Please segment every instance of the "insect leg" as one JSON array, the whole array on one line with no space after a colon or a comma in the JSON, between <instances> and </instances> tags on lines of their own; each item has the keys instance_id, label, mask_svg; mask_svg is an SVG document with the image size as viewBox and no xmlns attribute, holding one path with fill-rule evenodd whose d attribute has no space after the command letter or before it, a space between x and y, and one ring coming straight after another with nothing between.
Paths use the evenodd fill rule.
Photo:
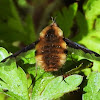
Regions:
<instances>
[{"instance_id":1,"label":"insect leg","mask_svg":"<svg viewBox=\"0 0 100 100\"><path fill-rule=\"evenodd\" d=\"M8 58L16 57L17 56L23 52L27 52L29 50L34 49L36 45L39 41L39 40L25 47L13 54L2 60L1 62L5 62Z\"/></svg>"},{"instance_id":2,"label":"insect leg","mask_svg":"<svg viewBox=\"0 0 100 100\"><path fill-rule=\"evenodd\" d=\"M37 76L37 62L36 64L36 68L35 66L36 71L36 75L34 77L31 73L30 75L32 80L32 82L29 87L28 90L32 85L32 89L35 84L35 80Z\"/></svg>"},{"instance_id":3,"label":"insect leg","mask_svg":"<svg viewBox=\"0 0 100 100\"><path fill-rule=\"evenodd\" d=\"M35 78L32 74L30 74L32 81L32 82L28 88L29 89L32 85L32 89L33 88L35 84L35 80L36 76Z\"/></svg>"}]
</instances>

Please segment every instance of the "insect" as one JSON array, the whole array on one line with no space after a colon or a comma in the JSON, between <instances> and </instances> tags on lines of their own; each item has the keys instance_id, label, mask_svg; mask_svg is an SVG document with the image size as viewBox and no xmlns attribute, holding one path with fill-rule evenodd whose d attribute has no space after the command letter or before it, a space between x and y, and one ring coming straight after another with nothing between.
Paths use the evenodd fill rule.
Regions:
<instances>
[{"instance_id":1,"label":"insect","mask_svg":"<svg viewBox=\"0 0 100 100\"><path fill-rule=\"evenodd\" d=\"M63 64L66 62L67 54L67 53L71 51L71 52L75 52L76 50L80 50L84 52L85 54L89 54L88 58L92 59L93 58L97 59L95 60L100 60L100 56L99 54L84 47L74 42L73 42L67 38L64 38L63 35L63 31L59 28L55 22L54 20L50 25L45 28L40 32L40 36L38 40L31 44L25 47L21 50L8 57L1 61L3 62L5 61L9 58L18 56L20 53L25 52L29 50L34 49L36 50L35 54L36 60L37 65L41 66L45 71L58 71L61 67L62 69Z\"/></svg>"}]
</instances>

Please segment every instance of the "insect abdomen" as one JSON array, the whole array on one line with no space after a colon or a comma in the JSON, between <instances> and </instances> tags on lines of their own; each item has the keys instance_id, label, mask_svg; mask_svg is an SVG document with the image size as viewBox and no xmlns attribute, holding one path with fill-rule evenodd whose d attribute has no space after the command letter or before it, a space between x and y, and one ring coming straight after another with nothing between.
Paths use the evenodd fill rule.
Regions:
<instances>
[{"instance_id":1,"label":"insect abdomen","mask_svg":"<svg viewBox=\"0 0 100 100\"><path fill-rule=\"evenodd\" d=\"M56 71L60 68L61 68L63 64L64 64L66 60L66 56L65 51L67 48L66 49L66 44L63 40L63 37L61 32L62 32L57 26L53 25L46 27L40 34L40 41L36 46L36 61L38 65L42 67L45 71Z\"/></svg>"}]
</instances>

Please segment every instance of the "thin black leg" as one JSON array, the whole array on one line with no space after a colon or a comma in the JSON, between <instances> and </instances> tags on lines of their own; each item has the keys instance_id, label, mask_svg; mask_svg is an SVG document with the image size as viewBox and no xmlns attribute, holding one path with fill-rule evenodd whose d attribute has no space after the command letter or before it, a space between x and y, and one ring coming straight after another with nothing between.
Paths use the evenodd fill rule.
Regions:
<instances>
[{"instance_id":1,"label":"thin black leg","mask_svg":"<svg viewBox=\"0 0 100 100\"><path fill-rule=\"evenodd\" d=\"M32 81L32 82L28 88L29 89L32 85L32 89L35 85L35 83L36 75L35 77L31 74L30 74Z\"/></svg>"},{"instance_id":2,"label":"thin black leg","mask_svg":"<svg viewBox=\"0 0 100 100\"><path fill-rule=\"evenodd\" d=\"M39 41L39 40L25 47L13 54L2 60L1 62L5 62L8 58L16 57L17 56L23 52L27 52L29 50L34 49L36 45Z\"/></svg>"}]
</instances>

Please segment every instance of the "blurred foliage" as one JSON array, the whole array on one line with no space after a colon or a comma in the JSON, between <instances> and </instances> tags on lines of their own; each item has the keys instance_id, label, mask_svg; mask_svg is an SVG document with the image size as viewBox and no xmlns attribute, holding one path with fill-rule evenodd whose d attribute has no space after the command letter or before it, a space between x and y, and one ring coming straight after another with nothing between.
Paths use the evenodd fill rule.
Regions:
<instances>
[{"instance_id":1,"label":"blurred foliage","mask_svg":"<svg viewBox=\"0 0 100 100\"><path fill-rule=\"evenodd\" d=\"M51 16L56 17L56 21L59 26L63 31L64 32L64 36L70 39L83 45L89 49L90 49L100 54L100 18L100 0L81 0L77 1L69 0L0 0L0 47L1 45L0 52L0 61L11 54L11 53L6 52L8 51L13 53L17 51L19 49L33 42L38 39L39 34L42 29L49 24ZM44 100L48 98L50 100L52 99L71 100L71 96L67 95L68 94L64 95L65 94L78 89L80 87L78 87L81 83L83 79L81 75L73 75L66 78L65 77L66 84L60 75L65 74L67 75L69 71L71 73L69 74L78 73L88 75L90 75L86 78L89 79L83 83L87 84L84 86L80 86L83 90L83 87L86 93L84 95L82 90L83 98L85 100L99 100L99 85L100 81L99 77L100 67L100 62L92 59L88 59L87 57L82 57L78 56L79 51L77 51L76 55L72 54L67 56L67 60L62 70L63 71L59 70L60 71L51 73L49 72L44 72L38 65L36 70L35 59L35 50L31 50L25 53L24 53L17 57L17 66L15 59L9 59L4 63L0 63L0 92L4 93L0 95L0 100L16 100L14 99L23 100L28 100L30 96L30 100ZM32 89L32 85L28 90L28 88L33 80L33 92ZM91 61L93 62L93 66L92 69L87 67L91 66ZM95 85L97 88L97 90L94 89ZM95 72L91 73L91 70L97 72ZM27 73L31 74L30 75L29 77ZM26 77L25 72L27 75L27 80ZM74 96L72 100L75 100ZM78 95L78 100L79 100L79 96ZM92 99L89 97L92 96ZM83 68L87 68L83 70ZM80 71L81 69L82 71L81 73ZM61 98L59 97L64 96ZM82 69L79 68L81 67Z\"/></svg>"}]
</instances>

